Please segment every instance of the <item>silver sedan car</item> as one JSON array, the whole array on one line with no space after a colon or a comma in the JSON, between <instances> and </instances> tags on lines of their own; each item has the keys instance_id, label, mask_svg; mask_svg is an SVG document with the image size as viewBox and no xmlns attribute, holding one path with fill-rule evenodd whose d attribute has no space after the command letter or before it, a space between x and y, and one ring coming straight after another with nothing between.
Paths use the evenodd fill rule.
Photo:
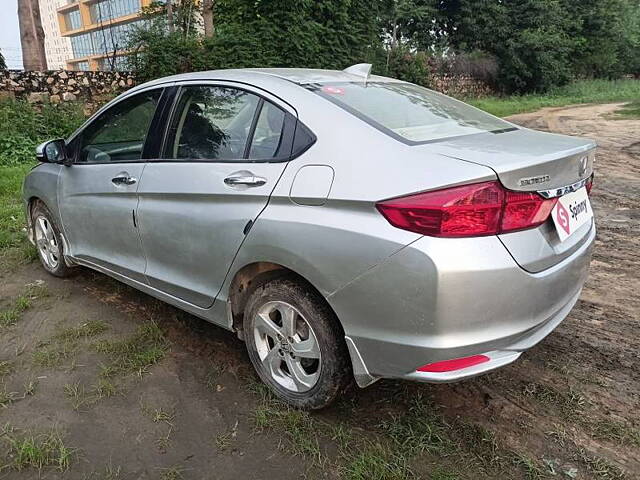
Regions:
<instances>
[{"instance_id":1,"label":"silver sedan car","mask_svg":"<svg viewBox=\"0 0 640 480\"><path fill-rule=\"evenodd\" d=\"M68 139L45 142L36 151L41 163L28 174L23 187L29 237L37 247L43 267L54 276L66 276L77 264L95 269L188 312L239 334L259 376L278 396L295 407L315 409L326 406L354 381L362 388L382 378L450 383L507 365L551 332L567 315L576 302L586 278L596 231L589 199L595 150L593 141L525 129L443 95L409 83L368 74L370 66L362 64L341 71L298 69L250 69L201 72L163 78L132 88L102 108Z\"/></svg>"}]
</instances>

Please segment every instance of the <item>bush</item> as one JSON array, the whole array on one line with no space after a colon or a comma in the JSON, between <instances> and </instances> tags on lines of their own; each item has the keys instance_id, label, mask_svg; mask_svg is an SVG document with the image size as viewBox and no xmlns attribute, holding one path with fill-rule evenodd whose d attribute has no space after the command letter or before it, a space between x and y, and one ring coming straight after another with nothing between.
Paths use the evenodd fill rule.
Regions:
<instances>
[{"instance_id":1,"label":"bush","mask_svg":"<svg viewBox=\"0 0 640 480\"><path fill-rule=\"evenodd\" d=\"M430 75L431 71L429 63L429 56L424 52L411 52L407 49L402 47L396 47L391 49L387 52L387 56L388 65L384 74L389 77L396 78L413 83L428 87L430 84Z\"/></svg>"},{"instance_id":2,"label":"bush","mask_svg":"<svg viewBox=\"0 0 640 480\"><path fill-rule=\"evenodd\" d=\"M24 101L10 100L1 100L0 105L0 165L11 166L34 162L35 158L35 147L40 143L49 139L62 138L67 136L75 130L85 119L83 107L80 103L65 103L57 105L47 104L41 107L35 106Z\"/></svg>"}]
</instances>

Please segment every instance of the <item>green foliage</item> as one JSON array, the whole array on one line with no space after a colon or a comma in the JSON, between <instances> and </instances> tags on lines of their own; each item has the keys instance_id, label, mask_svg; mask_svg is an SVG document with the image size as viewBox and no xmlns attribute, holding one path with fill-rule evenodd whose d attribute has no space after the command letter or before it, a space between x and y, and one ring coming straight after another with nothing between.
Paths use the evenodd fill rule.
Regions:
<instances>
[{"instance_id":1,"label":"green foliage","mask_svg":"<svg viewBox=\"0 0 640 480\"><path fill-rule=\"evenodd\" d=\"M380 73L386 76L403 79L403 80L425 86L429 86L429 78L431 72L428 55L422 51L412 52L406 46L398 46L387 51L387 66Z\"/></svg>"},{"instance_id":2,"label":"green foliage","mask_svg":"<svg viewBox=\"0 0 640 480\"><path fill-rule=\"evenodd\" d=\"M640 98L640 80L631 79L613 80L596 79L577 81L562 87L554 87L544 94L534 94L491 97L476 99L468 99L469 103L493 114L502 117L513 114L534 111L544 107L555 107L573 104L586 103L600 103L629 101Z\"/></svg>"},{"instance_id":3,"label":"green foliage","mask_svg":"<svg viewBox=\"0 0 640 480\"><path fill-rule=\"evenodd\" d=\"M47 104L41 107L37 107L24 101L8 100L0 100L0 165L9 166L31 163L35 160L35 147L43 141L67 136L83 122L85 118L82 105L78 103L65 103L57 105Z\"/></svg>"},{"instance_id":4,"label":"green foliage","mask_svg":"<svg viewBox=\"0 0 640 480\"><path fill-rule=\"evenodd\" d=\"M168 34L160 19L145 30L140 30L130 38L130 50L135 51L131 66L144 79L180 72L221 68L270 67L341 68L367 60L373 46L378 45L378 32L375 8L362 2L338 2L331 0L312 1L308 0L220 0L215 3L216 35L206 39L193 35L186 35L182 29L178 29L172 34Z\"/></svg>"}]
</instances>

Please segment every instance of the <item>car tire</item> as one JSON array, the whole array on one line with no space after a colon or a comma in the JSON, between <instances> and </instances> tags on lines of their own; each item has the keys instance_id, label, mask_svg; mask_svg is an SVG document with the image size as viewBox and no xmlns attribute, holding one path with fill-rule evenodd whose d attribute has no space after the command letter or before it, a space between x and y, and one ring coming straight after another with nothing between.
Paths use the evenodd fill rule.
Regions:
<instances>
[{"instance_id":1,"label":"car tire","mask_svg":"<svg viewBox=\"0 0 640 480\"><path fill-rule=\"evenodd\" d=\"M53 217L48 209L42 202L38 202L34 207L31 214L33 233L34 240L40 261L42 265L48 273L58 277L68 277L71 273L72 269L66 265L64 258L65 252L59 229L53 220Z\"/></svg>"},{"instance_id":2,"label":"car tire","mask_svg":"<svg viewBox=\"0 0 640 480\"><path fill-rule=\"evenodd\" d=\"M277 278L261 285L250 295L244 313L243 326L246 345L250 359L262 381L270 387L277 397L294 407L302 409L321 409L332 403L336 397L350 386L353 377L343 332L334 313L319 294L303 283L289 278Z\"/></svg>"}]
</instances>

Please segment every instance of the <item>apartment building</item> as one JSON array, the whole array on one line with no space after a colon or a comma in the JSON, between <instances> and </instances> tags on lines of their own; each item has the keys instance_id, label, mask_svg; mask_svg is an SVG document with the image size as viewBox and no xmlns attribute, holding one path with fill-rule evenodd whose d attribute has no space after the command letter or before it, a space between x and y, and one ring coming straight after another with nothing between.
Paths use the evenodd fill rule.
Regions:
<instances>
[{"instance_id":1,"label":"apartment building","mask_svg":"<svg viewBox=\"0 0 640 480\"><path fill-rule=\"evenodd\" d=\"M71 40L61 35L58 19L57 9L66 4L68 0L39 0L41 20L45 35L45 51L48 67L51 70L67 68L67 62L72 56Z\"/></svg>"},{"instance_id":2,"label":"apartment building","mask_svg":"<svg viewBox=\"0 0 640 480\"><path fill-rule=\"evenodd\" d=\"M71 70L104 70L117 69L123 65L124 58L123 51L126 45L127 35L141 21L141 8L150 4L152 0L61 0L63 5L57 8L57 13L59 28L62 36L69 39L71 47L71 55L67 61L67 68Z\"/></svg>"}]
</instances>

